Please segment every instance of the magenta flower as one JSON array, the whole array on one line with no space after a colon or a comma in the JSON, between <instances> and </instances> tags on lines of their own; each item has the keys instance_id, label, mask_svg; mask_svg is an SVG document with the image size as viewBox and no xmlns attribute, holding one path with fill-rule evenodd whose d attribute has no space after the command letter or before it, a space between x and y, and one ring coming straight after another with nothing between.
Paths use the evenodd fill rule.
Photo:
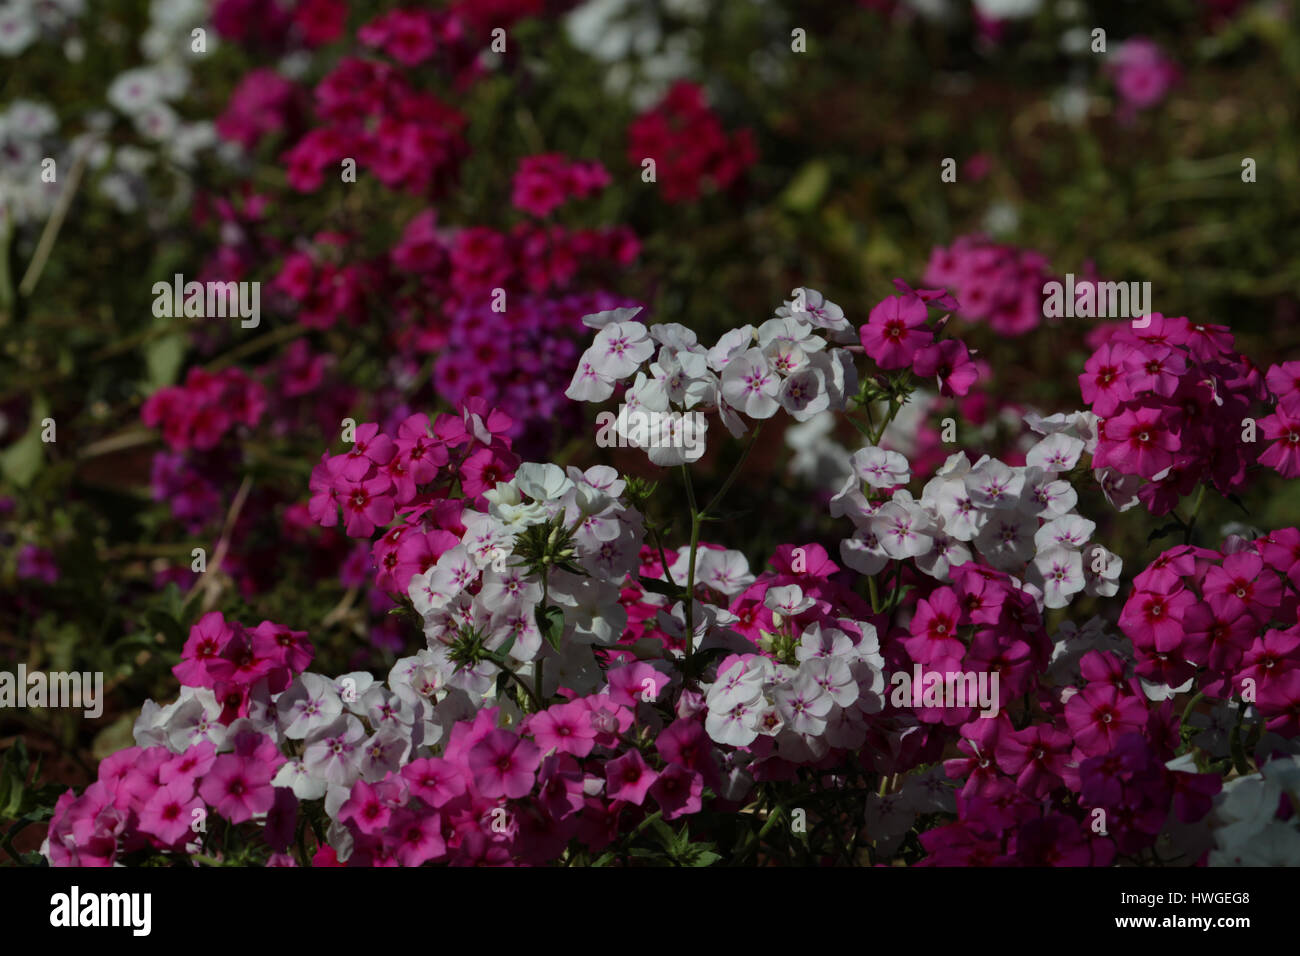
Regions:
<instances>
[{"instance_id":1,"label":"magenta flower","mask_svg":"<svg viewBox=\"0 0 1300 956\"><path fill-rule=\"evenodd\" d=\"M478 791L486 798L519 798L529 793L533 785L536 771L541 761L541 750L532 743L505 730L491 730L468 753L468 761Z\"/></svg>"},{"instance_id":2,"label":"magenta flower","mask_svg":"<svg viewBox=\"0 0 1300 956\"><path fill-rule=\"evenodd\" d=\"M704 779L702 775L679 764L673 763L661 772L649 789L650 794L663 810L664 819L671 819L699 812L702 807L702 798Z\"/></svg>"},{"instance_id":3,"label":"magenta flower","mask_svg":"<svg viewBox=\"0 0 1300 956\"><path fill-rule=\"evenodd\" d=\"M860 341L867 355L872 358L881 369L890 370L908 367L913 363L915 354L933 341L933 335L927 326L927 309L925 303L916 295L887 297L872 308L867 322L860 330Z\"/></svg>"},{"instance_id":4,"label":"magenta flower","mask_svg":"<svg viewBox=\"0 0 1300 956\"><path fill-rule=\"evenodd\" d=\"M611 799L629 802L639 806L644 802L647 793L659 775L647 765L638 750L633 749L619 757L606 763L606 796Z\"/></svg>"},{"instance_id":5,"label":"magenta flower","mask_svg":"<svg viewBox=\"0 0 1300 956\"><path fill-rule=\"evenodd\" d=\"M245 822L257 814L268 813L274 802L274 788L270 783L277 767L255 759L242 758L233 754L226 754L218 757L199 785L199 796L218 813L233 823Z\"/></svg>"},{"instance_id":6,"label":"magenta flower","mask_svg":"<svg viewBox=\"0 0 1300 956\"><path fill-rule=\"evenodd\" d=\"M157 789L139 810L139 829L158 838L164 845L175 845L188 836L195 818L193 810L204 808L204 802L196 797L192 781L181 778Z\"/></svg>"}]
</instances>

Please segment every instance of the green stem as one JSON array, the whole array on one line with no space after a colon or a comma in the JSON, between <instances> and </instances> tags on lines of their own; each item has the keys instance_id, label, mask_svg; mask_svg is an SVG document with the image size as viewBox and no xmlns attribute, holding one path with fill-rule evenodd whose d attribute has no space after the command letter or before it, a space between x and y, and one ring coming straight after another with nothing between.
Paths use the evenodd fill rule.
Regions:
<instances>
[{"instance_id":1,"label":"green stem","mask_svg":"<svg viewBox=\"0 0 1300 956\"><path fill-rule=\"evenodd\" d=\"M1205 495L1206 485L1202 484L1199 488L1194 504L1192 514L1185 527L1185 537L1184 544L1187 545L1191 543L1193 533Z\"/></svg>"}]
</instances>

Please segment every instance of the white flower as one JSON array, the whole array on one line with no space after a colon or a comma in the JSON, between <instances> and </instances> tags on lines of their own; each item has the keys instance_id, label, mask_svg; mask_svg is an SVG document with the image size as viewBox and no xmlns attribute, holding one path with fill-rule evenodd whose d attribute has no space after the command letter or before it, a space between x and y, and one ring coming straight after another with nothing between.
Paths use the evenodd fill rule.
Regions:
<instances>
[{"instance_id":1,"label":"white flower","mask_svg":"<svg viewBox=\"0 0 1300 956\"><path fill-rule=\"evenodd\" d=\"M615 380L599 373L595 361L596 356L593 348L588 348L581 357L573 378L564 394L573 401L603 402L613 394Z\"/></svg>"},{"instance_id":2,"label":"white flower","mask_svg":"<svg viewBox=\"0 0 1300 956\"><path fill-rule=\"evenodd\" d=\"M610 324L626 322L631 320L642 311L642 307L623 307L586 315L582 320L585 326L595 329L602 329Z\"/></svg>"},{"instance_id":3,"label":"white flower","mask_svg":"<svg viewBox=\"0 0 1300 956\"><path fill-rule=\"evenodd\" d=\"M1082 566L1082 557L1078 551L1059 547L1051 547L1039 553L1032 563L1041 578L1045 606L1049 608L1061 608L1068 605L1072 595L1082 590L1085 584Z\"/></svg>"},{"instance_id":4,"label":"white flower","mask_svg":"<svg viewBox=\"0 0 1300 956\"><path fill-rule=\"evenodd\" d=\"M271 781L274 786L289 788L299 800L318 800L326 794L327 785L323 778L314 777L308 770L300 758L292 758L281 766Z\"/></svg>"},{"instance_id":5,"label":"white flower","mask_svg":"<svg viewBox=\"0 0 1300 956\"><path fill-rule=\"evenodd\" d=\"M874 446L867 446L854 453L851 460L855 474L873 487L886 488L907 484L911 478L909 462L902 454Z\"/></svg>"},{"instance_id":6,"label":"white flower","mask_svg":"<svg viewBox=\"0 0 1300 956\"><path fill-rule=\"evenodd\" d=\"M146 106L134 115L134 124L138 132L147 139L157 141L165 140L172 136L179 126L179 118L171 107L162 103L154 103Z\"/></svg>"},{"instance_id":7,"label":"white flower","mask_svg":"<svg viewBox=\"0 0 1300 956\"><path fill-rule=\"evenodd\" d=\"M1139 476L1122 474L1113 468L1108 467L1094 471L1095 477L1109 503L1122 513L1140 504L1136 493L1142 482Z\"/></svg>"},{"instance_id":8,"label":"white flower","mask_svg":"<svg viewBox=\"0 0 1300 956\"><path fill-rule=\"evenodd\" d=\"M550 501L560 499L574 484L557 464L526 462L520 465L513 480L520 492L538 501Z\"/></svg>"},{"instance_id":9,"label":"white flower","mask_svg":"<svg viewBox=\"0 0 1300 956\"><path fill-rule=\"evenodd\" d=\"M22 99L16 99L10 105L8 109L0 118L0 130L17 138L38 139L55 131L58 125L57 117L51 109L44 104Z\"/></svg>"},{"instance_id":10,"label":"white flower","mask_svg":"<svg viewBox=\"0 0 1300 956\"><path fill-rule=\"evenodd\" d=\"M343 786L350 785L359 775L360 745L366 734L363 724L354 716L344 715L312 732L306 739L306 744L303 754L303 764L311 775L332 784Z\"/></svg>"},{"instance_id":11,"label":"white flower","mask_svg":"<svg viewBox=\"0 0 1300 956\"><path fill-rule=\"evenodd\" d=\"M819 734L824 730L827 716L834 702L831 697L817 680L817 675L809 668L809 664L804 664L793 680L772 688L772 696L778 712L788 728L798 733Z\"/></svg>"},{"instance_id":12,"label":"white flower","mask_svg":"<svg viewBox=\"0 0 1300 956\"><path fill-rule=\"evenodd\" d=\"M934 525L924 510L917 503L896 499L881 506L869 520L869 527L876 535L880 545L889 556L899 560L924 554L932 548Z\"/></svg>"},{"instance_id":13,"label":"white flower","mask_svg":"<svg viewBox=\"0 0 1300 956\"><path fill-rule=\"evenodd\" d=\"M988 521L988 513L980 510L971 498L963 480L944 480L935 488L935 479L926 485L922 500L932 507L945 532L956 540L969 542L974 539Z\"/></svg>"},{"instance_id":14,"label":"white flower","mask_svg":"<svg viewBox=\"0 0 1300 956\"><path fill-rule=\"evenodd\" d=\"M974 544L982 556L997 569L1006 571L1018 569L1031 558L1035 551L1034 534L1038 527L1035 519L1014 512L994 512L974 540Z\"/></svg>"},{"instance_id":15,"label":"white flower","mask_svg":"<svg viewBox=\"0 0 1300 956\"><path fill-rule=\"evenodd\" d=\"M813 607L816 602L813 597L804 595L802 589L797 584L778 587L772 587L767 590L764 597L764 605L769 609L785 617L794 617Z\"/></svg>"},{"instance_id":16,"label":"white flower","mask_svg":"<svg viewBox=\"0 0 1300 956\"><path fill-rule=\"evenodd\" d=\"M973 503L981 508L999 510L1014 508L1018 502L1024 481L1023 472L1012 468L997 459L986 459L971 470L964 478L965 486Z\"/></svg>"},{"instance_id":17,"label":"white flower","mask_svg":"<svg viewBox=\"0 0 1300 956\"><path fill-rule=\"evenodd\" d=\"M796 421L804 422L830 408L830 395L826 388L824 375L819 369L806 368L791 375L782 383L778 396L781 405Z\"/></svg>"},{"instance_id":18,"label":"white flower","mask_svg":"<svg viewBox=\"0 0 1300 956\"><path fill-rule=\"evenodd\" d=\"M869 526L856 530L853 537L840 541L840 554L843 561L847 566L867 576L875 575L889 563L890 556L881 545L877 535Z\"/></svg>"},{"instance_id":19,"label":"white flower","mask_svg":"<svg viewBox=\"0 0 1300 956\"><path fill-rule=\"evenodd\" d=\"M796 312L794 308L797 303L792 299L776 310L776 315L780 317L791 316L814 327L836 331L844 331L851 328L840 306L826 299L824 295L817 290L805 287L801 290L795 290L795 294L802 290L804 310Z\"/></svg>"},{"instance_id":20,"label":"white flower","mask_svg":"<svg viewBox=\"0 0 1300 956\"><path fill-rule=\"evenodd\" d=\"M815 657L802 662L800 666L800 674L809 676L831 699L838 707L847 707L856 701L859 695L859 687L848 660L825 657Z\"/></svg>"},{"instance_id":21,"label":"white flower","mask_svg":"<svg viewBox=\"0 0 1300 956\"><path fill-rule=\"evenodd\" d=\"M155 69L142 67L128 70L120 74L110 83L106 95L109 103L125 114L133 116L142 112L147 108L159 104L163 96L163 79Z\"/></svg>"},{"instance_id":22,"label":"white flower","mask_svg":"<svg viewBox=\"0 0 1300 956\"><path fill-rule=\"evenodd\" d=\"M634 374L642 363L655 353L655 343L650 337L645 326L638 322L627 321L608 324L598 332L592 345L587 352L591 362L598 374L607 379L616 381L624 379Z\"/></svg>"},{"instance_id":23,"label":"white flower","mask_svg":"<svg viewBox=\"0 0 1300 956\"><path fill-rule=\"evenodd\" d=\"M748 325L741 328L730 330L721 337L716 345L707 352L708 365L716 372L722 373L733 359L747 350L753 342L755 331L752 326Z\"/></svg>"},{"instance_id":24,"label":"white flower","mask_svg":"<svg viewBox=\"0 0 1300 956\"><path fill-rule=\"evenodd\" d=\"M1077 504L1078 496L1073 486L1063 479L1055 479L1053 473L1036 466L1025 468L1025 480L1019 505L1022 511L1033 516L1050 520L1068 514Z\"/></svg>"},{"instance_id":25,"label":"white flower","mask_svg":"<svg viewBox=\"0 0 1300 956\"><path fill-rule=\"evenodd\" d=\"M735 550L702 549L697 553L696 564L697 582L701 582L728 597L735 597L756 581L755 575L751 573L747 559L742 552Z\"/></svg>"},{"instance_id":26,"label":"white flower","mask_svg":"<svg viewBox=\"0 0 1300 956\"><path fill-rule=\"evenodd\" d=\"M1114 596L1118 591L1119 579L1123 566L1123 559L1099 544L1092 544L1084 555L1084 570L1086 581L1085 593L1090 596Z\"/></svg>"},{"instance_id":27,"label":"white flower","mask_svg":"<svg viewBox=\"0 0 1300 956\"><path fill-rule=\"evenodd\" d=\"M1034 542L1037 549L1042 550L1057 546L1078 550L1088 541L1096 527L1096 523L1074 513L1050 520L1034 533Z\"/></svg>"},{"instance_id":28,"label":"white flower","mask_svg":"<svg viewBox=\"0 0 1300 956\"><path fill-rule=\"evenodd\" d=\"M170 748L178 753L206 740L220 748L226 740L227 730L219 719L223 709L211 689L182 687L182 697L166 720L165 729Z\"/></svg>"},{"instance_id":29,"label":"white flower","mask_svg":"<svg viewBox=\"0 0 1300 956\"><path fill-rule=\"evenodd\" d=\"M331 723L343 713L343 703L333 680L319 674L307 672L298 676L277 700L277 720L286 737L293 739L302 739Z\"/></svg>"},{"instance_id":30,"label":"white flower","mask_svg":"<svg viewBox=\"0 0 1300 956\"><path fill-rule=\"evenodd\" d=\"M776 399L781 383L779 376L773 371L760 350L755 348L746 351L728 362L722 373L721 382L723 396L730 405L752 418L765 419L774 415L780 406Z\"/></svg>"},{"instance_id":31,"label":"white flower","mask_svg":"<svg viewBox=\"0 0 1300 956\"><path fill-rule=\"evenodd\" d=\"M1056 432L1037 442L1026 454L1026 465L1037 467L1049 472L1065 472L1071 470L1077 463L1084 448L1084 442L1063 432Z\"/></svg>"},{"instance_id":32,"label":"white flower","mask_svg":"<svg viewBox=\"0 0 1300 956\"><path fill-rule=\"evenodd\" d=\"M15 56L23 52L38 36L38 26L29 9L20 3L0 8L0 56Z\"/></svg>"},{"instance_id":33,"label":"white flower","mask_svg":"<svg viewBox=\"0 0 1300 956\"><path fill-rule=\"evenodd\" d=\"M915 558L917 567L925 573L939 580L949 580L951 568L967 563L972 557L971 551L966 544L944 532L934 534L932 550Z\"/></svg>"}]
</instances>

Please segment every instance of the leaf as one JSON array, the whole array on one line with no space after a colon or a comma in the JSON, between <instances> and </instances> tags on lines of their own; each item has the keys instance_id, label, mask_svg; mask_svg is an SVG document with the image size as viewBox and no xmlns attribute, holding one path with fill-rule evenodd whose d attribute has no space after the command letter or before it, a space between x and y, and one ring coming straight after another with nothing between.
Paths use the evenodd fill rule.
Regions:
<instances>
[{"instance_id":1,"label":"leaf","mask_svg":"<svg viewBox=\"0 0 1300 956\"><path fill-rule=\"evenodd\" d=\"M550 645L558 652L564 629L564 618L562 609L553 605L544 607L540 605L535 610L535 617L539 630Z\"/></svg>"},{"instance_id":2,"label":"leaf","mask_svg":"<svg viewBox=\"0 0 1300 956\"><path fill-rule=\"evenodd\" d=\"M48 416L49 404L42 395L34 400L31 409L29 427L23 436L0 455L0 473L20 487L27 488L41 468L44 456L41 435L41 421Z\"/></svg>"},{"instance_id":3,"label":"leaf","mask_svg":"<svg viewBox=\"0 0 1300 956\"><path fill-rule=\"evenodd\" d=\"M678 599L682 598L683 592L681 588L675 587L667 582L644 576L639 576L638 580L643 589L651 592Z\"/></svg>"},{"instance_id":4,"label":"leaf","mask_svg":"<svg viewBox=\"0 0 1300 956\"><path fill-rule=\"evenodd\" d=\"M816 159L808 162L797 172L785 189L780 200L785 209L798 213L806 213L815 208L822 200L830 183L830 171L824 160Z\"/></svg>"},{"instance_id":5,"label":"leaf","mask_svg":"<svg viewBox=\"0 0 1300 956\"><path fill-rule=\"evenodd\" d=\"M161 388L174 384L183 361L186 341L184 336L178 333L163 336L150 342L145 349L145 356L149 389L151 393Z\"/></svg>"},{"instance_id":6,"label":"leaf","mask_svg":"<svg viewBox=\"0 0 1300 956\"><path fill-rule=\"evenodd\" d=\"M1147 540L1148 544L1168 536L1181 530L1182 526L1177 523L1170 523L1152 531Z\"/></svg>"},{"instance_id":7,"label":"leaf","mask_svg":"<svg viewBox=\"0 0 1300 956\"><path fill-rule=\"evenodd\" d=\"M721 859L721 855L711 850L705 850L697 856L692 865L696 867L706 867Z\"/></svg>"}]
</instances>

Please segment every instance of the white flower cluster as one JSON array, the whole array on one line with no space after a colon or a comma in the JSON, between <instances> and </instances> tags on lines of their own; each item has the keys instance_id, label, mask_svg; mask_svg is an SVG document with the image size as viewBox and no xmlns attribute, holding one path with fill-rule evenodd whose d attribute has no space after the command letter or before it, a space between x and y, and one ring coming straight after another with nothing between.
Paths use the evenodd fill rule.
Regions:
<instances>
[{"instance_id":1,"label":"white flower cluster","mask_svg":"<svg viewBox=\"0 0 1300 956\"><path fill-rule=\"evenodd\" d=\"M42 180L42 161L48 157L59 161L60 155L54 150L58 121L54 113L47 105L24 99L16 99L0 115L0 168L0 232L8 226L44 220L48 217L61 188L58 182L48 183Z\"/></svg>"},{"instance_id":2,"label":"white flower cluster","mask_svg":"<svg viewBox=\"0 0 1300 956\"><path fill-rule=\"evenodd\" d=\"M1211 822L1215 843L1208 860L1210 866L1300 866L1300 757L1294 756L1278 757L1264 764L1260 772L1227 780L1216 800ZM1293 812L1289 820L1277 819L1278 809L1283 796L1289 800Z\"/></svg>"},{"instance_id":3,"label":"white flower cluster","mask_svg":"<svg viewBox=\"0 0 1300 956\"><path fill-rule=\"evenodd\" d=\"M521 664L518 674L531 675L535 661L549 657L559 664L545 669L543 691L550 694L561 685L586 693L598 685L601 673L591 647L615 643L626 625L627 613L619 601L622 582L636 573L644 531L640 514L620 499L626 483L606 465L565 471L555 464L523 463L510 482L501 482L483 496L490 501L488 514L466 509L461 519L466 528L460 544L443 553L430 568L412 577L407 593L423 619L429 647L423 657L435 686L459 688L476 696L491 694L499 669L488 660L464 667L451 657L457 637L477 633L490 653L509 645L508 655ZM519 535L529 528L555 521L572 536L573 563L584 575L553 566L545 582L545 599L563 612L564 630L559 653L543 641L534 614L544 595L543 581L514 559Z\"/></svg>"},{"instance_id":4,"label":"white flower cluster","mask_svg":"<svg viewBox=\"0 0 1300 956\"><path fill-rule=\"evenodd\" d=\"M0 57L17 57L44 35L55 35L62 32L70 21L82 15L85 9L84 0L0 0Z\"/></svg>"},{"instance_id":5,"label":"white flower cluster","mask_svg":"<svg viewBox=\"0 0 1300 956\"><path fill-rule=\"evenodd\" d=\"M1029 450L1024 467L1013 467L985 455L972 464L963 451L952 455L924 487L919 501L901 486L911 479L909 463L901 454L869 445L852 455L854 472L831 502L832 516L849 516L858 530L840 545L844 563L865 575L876 575L892 560L913 559L920 570L942 581L950 580L950 569L971 560L976 553L990 566L1023 579L1022 587L1047 608L1066 607L1075 593L1109 596L1116 593L1123 560L1098 544L1087 546L1096 524L1074 512L1078 494L1064 477L1097 442L1096 417L1085 411L1073 415L1026 419L1044 437ZM889 500L868 499L862 483L874 489L896 488Z\"/></svg>"},{"instance_id":6,"label":"white flower cluster","mask_svg":"<svg viewBox=\"0 0 1300 956\"><path fill-rule=\"evenodd\" d=\"M191 31L205 22L207 8L203 0L153 0L150 6L150 24L139 43L148 65L130 69L116 76L109 84L106 95L109 104L132 121L137 131L145 140L162 144L168 160L182 167L192 166L199 151L213 145L217 141L212 123L205 121L189 123L182 121L171 104L183 98L190 86L189 60L200 55L193 52ZM205 28L204 49L213 37Z\"/></svg>"},{"instance_id":7,"label":"white flower cluster","mask_svg":"<svg viewBox=\"0 0 1300 956\"><path fill-rule=\"evenodd\" d=\"M866 741L866 717L880 712L885 700L884 662L875 628L866 622L844 620L845 629L813 623L803 629L794 653L799 665L793 666L759 655L743 656L721 666L714 682L706 686L706 731L715 742L736 747L747 747L761 735L773 737L778 756L796 763L814 762L827 754L831 748L859 749ZM809 610L815 602L796 585L769 588L764 601L778 623Z\"/></svg>"},{"instance_id":8,"label":"white flower cluster","mask_svg":"<svg viewBox=\"0 0 1300 956\"><path fill-rule=\"evenodd\" d=\"M857 374L850 353L829 343L854 341L854 334L841 309L813 289L796 289L794 297L758 328L749 325L726 332L711 349L699 344L694 332L677 323L646 326L634 319L641 309L617 309L586 316L583 323L599 330L592 345L583 354L566 395L575 401L602 402L611 397L618 383L632 380L623 397L627 412L715 412L735 438L749 431L741 415L760 420L770 418L783 408L801 423L828 409L844 409L848 397L857 391ZM652 463L669 466L692 462L704 454L705 442L700 434L693 441L658 443L646 449Z\"/></svg>"}]
</instances>

